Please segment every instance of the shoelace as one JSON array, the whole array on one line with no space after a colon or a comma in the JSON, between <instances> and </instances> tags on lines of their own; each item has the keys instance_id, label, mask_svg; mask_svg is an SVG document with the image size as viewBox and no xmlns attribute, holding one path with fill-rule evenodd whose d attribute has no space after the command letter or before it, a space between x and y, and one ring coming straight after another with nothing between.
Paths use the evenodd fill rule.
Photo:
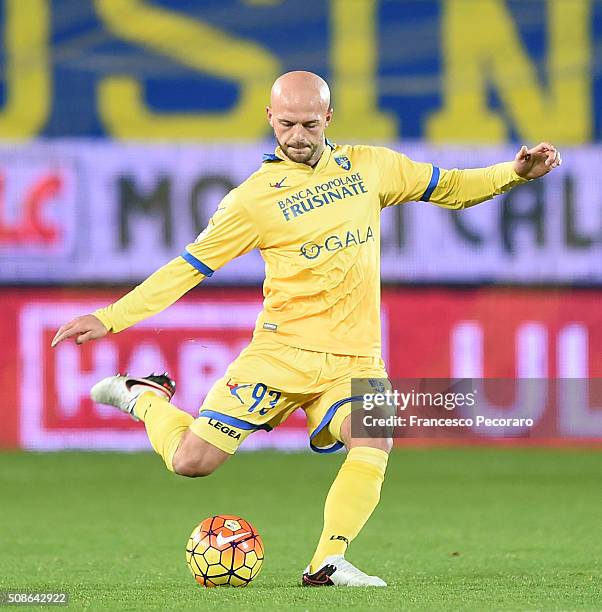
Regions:
<instances>
[{"instance_id":1,"label":"shoelace","mask_svg":"<svg viewBox=\"0 0 602 612\"><path fill-rule=\"evenodd\" d=\"M364 572L360 570L344 558L342 558L338 560L337 559L335 567L341 570L349 573L355 577L364 579L368 577Z\"/></svg>"}]
</instances>

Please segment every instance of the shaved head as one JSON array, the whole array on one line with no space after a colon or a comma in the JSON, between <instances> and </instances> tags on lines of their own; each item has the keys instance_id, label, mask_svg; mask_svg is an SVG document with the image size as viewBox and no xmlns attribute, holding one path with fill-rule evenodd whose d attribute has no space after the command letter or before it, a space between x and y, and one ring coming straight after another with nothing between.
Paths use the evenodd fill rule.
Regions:
<instances>
[{"instance_id":1,"label":"shaved head","mask_svg":"<svg viewBox=\"0 0 602 612\"><path fill-rule=\"evenodd\" d=\"M300 107L309 105L321 107L326 112L330 107L330 91L327 83L319 76L313 73L305 71L294 71L283 74L275 81L272 87L270 99L272 107L279 104L294 105Z\"/></svg>"},{"instance_id":2,"label":"shaved head","mask_svg":"<svg viewBox=\"0 0 602 612\"><path fill-rule=\"evenodd\" d=\"M324 131L329 123L332 115L330 104L330 91L326 82L316 74L304 71L294 71L283 74L275 82L271 91L270 104L267 108L268 121L274 130L276 139L285 155L294 162L314 166L322 155L325 144Z\"/></svg>"}]
</instances>

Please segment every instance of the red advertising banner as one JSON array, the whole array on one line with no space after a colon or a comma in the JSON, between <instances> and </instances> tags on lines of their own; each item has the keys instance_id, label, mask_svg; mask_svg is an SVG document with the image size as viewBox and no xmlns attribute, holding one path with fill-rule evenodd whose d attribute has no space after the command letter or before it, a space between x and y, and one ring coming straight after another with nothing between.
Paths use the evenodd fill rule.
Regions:
<instances>
[{"instance_id":1,"label":"red advertising banner","mask_svg":"<svg viewBox=\"0 0 602 612\"><path fill-rule=\"evenodd\" d=\"M114 409L94 404L87 395L94 381L118 371L136 373L167 370L179 381L174 403L195 414L210 387L249 340L261 303L259 290L198 289L161 314L126 331L80 347L66 342L51 350L50 342L57 328L72 317L90 311L119 297L117 291L2 289L0 304L1 327L0 375L4 396L0 411L0 446L36 449L87 448L131 450L149 448L144 429ZM554 388L538 412L533 430L540 435L519 437L549 442L602 441L602 400L598 406L592 394L566 396L554 380L602 378L602 315L599 308L600 292L562 290L552 291L488 289L451 291L440 289L393 289L383 293L383 348L391 378L525 378L549 379ZM307 448L304 413L297 412L283 425L271 433L259 432L248 438L245 447ZM487 434L467 431L461 441L489 441ZM512 397L502 406L487 405L491 415L512 409Z\"/></svg>"}]
</instances>

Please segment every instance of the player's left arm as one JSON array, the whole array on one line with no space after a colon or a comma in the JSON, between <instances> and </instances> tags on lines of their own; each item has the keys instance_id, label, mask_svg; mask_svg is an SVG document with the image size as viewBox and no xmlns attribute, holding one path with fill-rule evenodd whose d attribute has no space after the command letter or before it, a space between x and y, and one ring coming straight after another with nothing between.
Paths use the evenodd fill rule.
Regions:
<instances>
[{"instance_id":1,"label":"player's left arm","mask_svg":"<svg viewBox=\"0 0 602 612\"><path fill-rule=\"evenodd\" d=\"M439 170L439 177L431 192L426 200L439 206L451 209L462 209L470 207L487 200L529 180L539 178L547 174L562 163L559 151L551 143L541 143L531 149L523 146L516 155L513 161L505 162L482 168L459 170Z\"/></svg>"},{"instance_id":2,"label":"player's left arm","mask_svg":"<svg viewBox=\"0 0 602 612\"><path fill-rule=\"evenodd\" d=\"M523 145L513 161L500 163L482 168L445 170L431 164L412 160L403 154L380 147L373 147L380 178L380 199L382 207L413 201L427 201L442 207L453 209L461 209L470 207L507 191L513 187L528 181L545 175L562 163L558 150L551 143L541 143L530 149Z\"/></svg>"}]
</instances>

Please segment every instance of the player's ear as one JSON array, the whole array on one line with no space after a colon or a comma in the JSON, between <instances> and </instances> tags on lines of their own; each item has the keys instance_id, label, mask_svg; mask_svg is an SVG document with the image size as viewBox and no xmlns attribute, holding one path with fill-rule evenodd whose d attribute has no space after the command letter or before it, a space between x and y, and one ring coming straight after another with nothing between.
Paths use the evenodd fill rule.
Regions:
<instances>
[{"instance_id":1,"label":"player's ear","mask_svg":"<svg viewBox=\"0 0 602 612\"><path fill-rule=\"evenodd\" d=\"M272 128L273 126L273 115L272 110L270 106L266 106L266 112L268 123L269 123Z\"/></svg>"},{"instance_id":2,"label":"player's ear","mask_svg":"<svg viewBox=\"0 0 602 612\"><path fill-rule=\"evenodd\" d=\"M330 108L327 112L325 116L325 126L328 126L332 118L332 117L334 110L333 108Z\"/></svg>"}]
</instances>

